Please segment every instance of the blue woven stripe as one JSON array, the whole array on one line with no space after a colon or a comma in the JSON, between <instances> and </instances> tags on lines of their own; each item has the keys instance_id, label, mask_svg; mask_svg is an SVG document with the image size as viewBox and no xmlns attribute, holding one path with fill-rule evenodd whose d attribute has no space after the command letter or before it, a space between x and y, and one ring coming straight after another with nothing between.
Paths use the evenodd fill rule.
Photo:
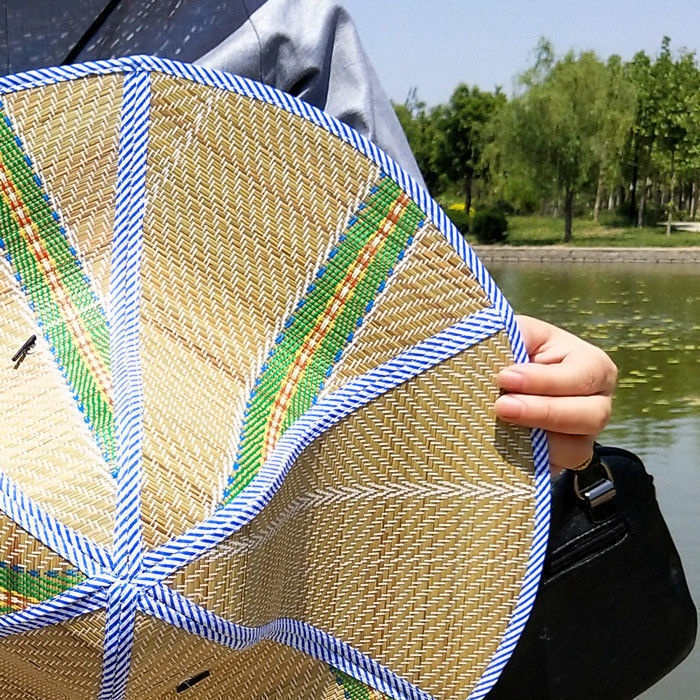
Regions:
<instances>
[{"instance_id":1,"label":"blue woven stripe","mask_svg":"<svg viewBox=\"0 0 700 700\"><path fill-rule=\"evenodd\" d=\"M244 649L262 640L271 640L298 650L334 667L364 683L398 700L430 700L430 696L359 651L331 635L303 622L285 618L275 620L259 627L248 627L234 624L197 605L163 585L157 585L138 600L140 610L188 632L237 650Z\"/></svg>"},{"instance_id":2,"label":"blue woven stripe","mask_svg":"<svg viewBox=\"0 0 700 700\"><path fill-rule=\"evenodd\" d=\"M139 347L140 265L143 246L143 228L150 91L150 74L145 71L126 74L122 107L116 207L110 289L112 323L111 350L114 391L115 430L117 446L117 503L116 508L113 576L119 581L110 588L105 636L103 675L100 700L115 700L124 696L129 670L134 630L137 590L130 582L141 568L143 545L141 526L140 499L143 433L143 394Z\"/></svg>"},{"instance_id":3,"label":"blue woven stripe","mask_svg":"<svg viewBox=\"0 0 700 700\"><path fill-rule=\"evenodd\" d=\"M140 475L143 435L143 393L139 346L140 268L143 245L143 221L145 206L145 187L148 132L150 78L147 72L126 75L122 112L121 131L110 294L112 322L112 341L111 350L115 408L115 432L117 440L117 483L118 493L115 533L115 575L122 579L130 578L140 568L142 547L140 525Z\"/></svg>"},{"instance_id":4,"label":"blue woven stripe","mask_svg":"<svg viewBox=\"0 0 700 700\"><path fill-rule=\"evenodd\" d=\"M542 430L532 430L533 454L536 466L535 530L528 563L518 599L507 630L490 662L469 697L472 700L484 698L493 687L514 650L530 614L538 590L547 547L550 515L550 487L549 464L546 437Z\"/></svg>"},{"instance_id":5,"label":"blue woven stripe","mask_svg":"<svg viewBox=\"0 0 700 700\"><path fill-rule=\"evenodd\" d=\"M109 589L108 612L104 642L104 667L99 700L120 700L125 697L130 665L134 635L135 617L139 592L133 585L122 583L117 583Z\"/></svg>"}]
</instances>

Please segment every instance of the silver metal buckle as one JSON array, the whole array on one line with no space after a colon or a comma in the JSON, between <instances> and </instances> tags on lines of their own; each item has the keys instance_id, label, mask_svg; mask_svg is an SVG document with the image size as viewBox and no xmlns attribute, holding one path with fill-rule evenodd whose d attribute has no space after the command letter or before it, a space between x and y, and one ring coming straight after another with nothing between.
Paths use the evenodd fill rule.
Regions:
<instances>
[{"instance_id":1,"label":"silver metal buckle","mask_svg":"<svg viewBox=\"0 0 700 700\"><path fill-rule=\"evenodd\" d=\"M609 508L602 508L607 504L612 505L616 495L616 489L611 472L607 464L601 460L597 460L597 464L590 465L596 469L602 466L603 474L588 483L580 484L581 478L587 472L588 468L574 474L574 490L577 497L586 503L592 518L597 521L608 519L612 514Z\"/></svg>"}]
</instances>

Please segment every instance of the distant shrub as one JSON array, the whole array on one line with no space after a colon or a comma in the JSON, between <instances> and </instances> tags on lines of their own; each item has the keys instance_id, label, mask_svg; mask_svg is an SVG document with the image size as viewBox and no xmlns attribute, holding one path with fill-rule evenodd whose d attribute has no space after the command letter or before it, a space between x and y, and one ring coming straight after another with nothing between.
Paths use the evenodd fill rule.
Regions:
<instances>
[{"instance_id":1,"label":"distant shrub","mask_svg":"<svg viewBox=\"0 0 700 700\"><path fill-rule=\"evenodd\" d=\"M516 210L512 203L502 199L496 200L493 205L493 209L501 212L507 216L516 214Z\"/></svg>"},{"instance_id":2,"label":"distant shrub","mask_svg":"<svg viewBox=\"0 0 700 700\"><path fill-rule=\"evenodd\" d=\"M506 241L508 224L505 214L500 211L492 209L478 210L473 219L471 226L471 233L479 243L488 244L502 242Z\"/></svg>"},{"instance_id":3,"label":"distant shrub","mask_svg":"<svg viewBox=\"0 0 700 700\"><path fill-rule=\"evenodd\" d=\"M636 223L636 217L634 218L630 215L629 206L612 211L601 211L599 215L598 223L602 226L610 228L622 228L634 226Z\"/></svg>"},{"instance_id":4,"label":"distant shrub","mask_svg":"<svg viewBox=\"0 0 700 700\"><path fill-rule=\"evenodd\" d=\"M648 226L655 226L665 221L667 216L667 209L663 206L659 206L653 202L647 202L644 210L643 225Z\"/></svg>"}]
</instances>

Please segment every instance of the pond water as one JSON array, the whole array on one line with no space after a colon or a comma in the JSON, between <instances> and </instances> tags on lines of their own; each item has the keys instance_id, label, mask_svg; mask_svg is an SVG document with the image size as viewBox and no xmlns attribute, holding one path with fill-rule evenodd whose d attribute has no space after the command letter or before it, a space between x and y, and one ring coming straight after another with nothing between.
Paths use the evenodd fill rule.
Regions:
<instances>
[{"instance_id":1,"label":"pond water","mask_svg":"<svg viewBox=\"0 0 700 700\"><path fill-rule=\"evenodd\" d=\"M685 265L491 264L488 269L517 312L530 314L560 326L600 346L610 354L620 370L611 423L600 438L603 443L625 447L639 454L654 477L660 505L679 549L696 605L700 602L700 265ZM700 641L691 656L673 672L642 696L647 700L674 700L700 697Z\"/></svg>"}]
</instances>

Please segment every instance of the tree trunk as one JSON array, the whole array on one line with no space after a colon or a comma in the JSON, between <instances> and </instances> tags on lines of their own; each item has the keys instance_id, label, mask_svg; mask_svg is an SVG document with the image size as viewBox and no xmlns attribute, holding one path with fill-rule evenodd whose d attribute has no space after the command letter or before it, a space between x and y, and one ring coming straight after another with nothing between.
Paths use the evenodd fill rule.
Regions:
<instances>
[{"instance_id":1,"label":"tree trunk","mask_svg":"<svg viewBox=\"0 0 700 700\"><path fill-rule=\"evenodd\" d=\"M691 184L690 194L690 198L688 210L688 214L689 220L695 220L696 200L696 183L694 179Z\"/></svg>"},{"instance_id":2,"label":"tree trunk","mask_svg":"<svg viewBox=\"0 0 700 700\"><path fill-rule=\"evenodd\" d=\"M564 242L570 242L572 238L573 207L574 198L574 194L573 190L567 190L565 196L564 210L565 220Z\"/></svg>"},{"instance_id":3,"label":"tree trunk","mask_svg":"<svg viewBox=\"0 0 700 700\"><path fill-rule=\"evenodd\" d=\"M604 189L604 185L603 178L599 177L594 207L593 216L593 220L598 223L599 216L603 195Z\"/></svg>"},{"instance_id":4,"label":"tree trunk","mask_svg":"<svg viewBox=\"0 0 700 700\"><path fill-rule=\"evenodd\" d=\"M465 187L464 191L465 211L466 216L469 216L471 211L473 192L473 174L469 173L465 178Z\"/></svg>"},{"instance_id":5,"label":"tree trunk","mask_svg":"<svg viewBox=\"0 0 700 700\"><path fill-rule=\"evenodd\" d=\"M676 181L675 166L675 150L671 157L671 175L670 190L668 204L668 212L666 226L666 236L670 238L671 232L672 214L674 203L674 193Z\"/></svg>"},{"instance_id":6,"label":"tree trunk","mask_svg":"<svg viewBox=\"0 0 700 700\"><path fill-rule=\"evenodd\" d=\"M630 192L630 210L629 208L630 219L634 219L636 211L636 197L637 185L639 174L639 167L638 163L639 155L639 144L635 138L633 170L632 170Z\"/></svg>"},{"instance_id":7,"label":"tree trunk","mask_svg":"<svg viewBox=\"0 0 700 700\"><path fill-rule=\"evenodd\" d=\"M626 191L624 185L618 185L615 203L615 208L622 212L626 205Z\"/></svg>"},{"instance_id":8,"label":"tree trunk","mask_svg":"<svg viewBox=\"0 0 700 700\"><path fill-rule=\"evenodd\" d=\"M640 228L644 226L644 222L645 210L647 198L647 189L648 185L645 185L641 192L640 200L638 209L637 214L637 227Z\"/></svg>"}]
</instances>

